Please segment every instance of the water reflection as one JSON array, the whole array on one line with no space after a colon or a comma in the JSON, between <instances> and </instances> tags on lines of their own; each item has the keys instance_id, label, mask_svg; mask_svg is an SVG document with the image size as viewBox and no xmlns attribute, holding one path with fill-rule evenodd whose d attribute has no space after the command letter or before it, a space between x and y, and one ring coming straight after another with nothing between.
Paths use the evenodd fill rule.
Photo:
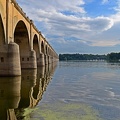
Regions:
<instances>
[{"instance_id":1,"label":"water reflection","mask_svg":"<svg viewBox=\"0 0 120 120\"><path fill-rule=\"evenodd\" d=\"M16 108L18 108L20 99L20 95L21 83L21 77L16 77L12 78L14 77L4 78L5 77L1 78L0 79L0 119L3 120L12 120L16 119L15 113L14 110Z\"/></svg>"},{"instance_id":2,"label":"water reflection","mask_svg":"<svg viewBox=\"0 0 120 120\"><path fill-rule=\"evenodd\" d=\"M22 70L22 75L18 77L0 77L0 120L20 120L26 118L26 116L29 116L29 112L31 111L31 108L35 108L35 107L42 98L42 96L45 90L51 79L53 74L56 67L56 64L51 64L50 66L42 67L33 70L29 69L26 69ZM27 115L26 113L27 111Z\"/></svg>"}]
</instances>

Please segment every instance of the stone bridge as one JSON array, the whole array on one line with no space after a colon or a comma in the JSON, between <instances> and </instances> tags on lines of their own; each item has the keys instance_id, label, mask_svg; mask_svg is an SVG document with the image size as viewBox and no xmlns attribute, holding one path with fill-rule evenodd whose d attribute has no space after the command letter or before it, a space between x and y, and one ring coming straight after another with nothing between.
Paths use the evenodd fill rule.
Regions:
<instances>
[{"instance_id":1,"label":"stone bridge","mask_svg":"<svg viewBox=\"0 0 120 120\"><path fill-rule=\"evenodd\" d=\"M58 60L58 56L54 49L52 47L47 41L46 39L36 27L33 23L33 21L29 19L23 11L21 7L19 6L15 0L0 0L0 76L14 76L21 75L21 69L24 68L35 69L40 66L45 66L45 65L53 63Z\"/></svg>"}]
</instances>

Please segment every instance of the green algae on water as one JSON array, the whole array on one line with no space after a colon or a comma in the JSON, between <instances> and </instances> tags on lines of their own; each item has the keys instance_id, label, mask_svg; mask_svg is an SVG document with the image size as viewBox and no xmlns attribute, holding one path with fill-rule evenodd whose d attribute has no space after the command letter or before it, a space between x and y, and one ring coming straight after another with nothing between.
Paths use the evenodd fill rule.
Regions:
<instances>
[{"instance_id":1,"label":"green algae on water","mask_svg":"<svg viewBox=\"0 0 120 120\"><path fill-rule=\"evenodd\" d=\"M86 104L70 103L69 104L65 104L65 103L59 103L59 104L44 104L39 106L40 107L40 109L37 109L37 111L34 111L35 112L35 114L37 113L37 118L35 117L36 115L34 116L34 113L33 113L34 118L36 118L35 120L102 120L101 118L99 118L99 113L94 109L91 106L87 106ZM39 115L39 119L37 119ZM41 118L41 119L40 119Z\"/></svg>"}]
</instances>

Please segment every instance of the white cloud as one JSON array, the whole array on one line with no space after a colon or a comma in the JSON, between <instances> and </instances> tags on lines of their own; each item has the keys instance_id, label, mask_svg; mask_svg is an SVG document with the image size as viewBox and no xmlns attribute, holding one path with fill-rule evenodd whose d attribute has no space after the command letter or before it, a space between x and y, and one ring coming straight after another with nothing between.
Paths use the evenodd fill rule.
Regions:
<instances>
[{"instance_id":1,"label":"white cloud","mask_svg":"<svg viewBox=\"0 0 120 120\"><path fill-rule=\"evenodd\" d=\"M84 13L85 12L83 8L83 7L80 6L84 4L84 1L82 0L51 0L53 1L49 0L39 1L40 0L33 1L35 0L30 0L27 2L19 0L17 0L24 8L25 6L23 5L26 5L26 8L28 4L29 6L27 7L32 7L32 8L34 7L38 9L38 8L43 10L48 11L50 12L54 10L57 11L70 11L72 10L73 12L77 12Z\"/></svg>"},{"instance_id":2,"label":"white cloud","mask_svg":"<svg viewBox=\"0 0 120 120\"><path fill-rule=\"evenodd\" d=\"M114 41L113 39L113 41L103 40L98 40L100 41L95 41L90 45L93 46L100 46L104 47L109 46L114 46L118 44L120 44L120 43L119 39L118 41Z\"/></svg>"},{"instance_id":3,"label":"white cloud","mask_svg":"<svg viewBox=\"0 0 120 120\"><path fill-rule=\"evenodd\" d=\"M32 16L32 18L36 21L43 21L45 23L48 30L51 30L55 32L57 30L59 32L64 33L68 35L70 32L70 31L74 33L77 32L82 32L80 31L87 32L102 32L102 31L110 29L113 25L114 24L112 20L107 17L100 17L94 18L84 17L80 18L72 15L70 16L65 15L61 13L59 13L55 11L51 12L47 12L43 10L39 9L39 10L34 9L30 16Z\"/></svg>"},{"instance_id":4,"label":"white cloud","mask_svg":"<svg viewBox=\"0 0 120 120\"><path fill-rule=\"evenodd\" d=\"M115 11L120 12L120 0L116 0L116 2L117 6L113 8L115 9L113 10L117 10Z\"/></svg>"},{"instance_id":5,"label":"white cloud","mask_svg":"<svg viewBox=\"0 0 120 120\"><path fill-rule=\"evenodd\" d=\"M109 2L109 0L102 0L102 4L105 4Z\"/></svg>"},{"instance_id":6,"label":"white cloud","mask_svg":"<svg viewBox=\"0 0 120 120\"><path fill-rule=\"evenodd\" d=\"M99 32L104 31L110 29L113 25L114 24L112 19L111 19L107 17L98 17L96 18L91 18L86 21L86 25L87 23L90 27L90 30L93 31L98 31Z\"/></svg>"},{"instance_id":7,"label":"white cloud","mask_svg":"<svg viewBox=\"0 0 120 120\"><path fill-rule=\"evenodd\" d=\"M114 8L114 9L116 12L117 13L110 16L114 21L115 22L120 22L120 0L117 0L116 4L117 2L117 6L115 7Z\"/></svg>"}]
</instances>

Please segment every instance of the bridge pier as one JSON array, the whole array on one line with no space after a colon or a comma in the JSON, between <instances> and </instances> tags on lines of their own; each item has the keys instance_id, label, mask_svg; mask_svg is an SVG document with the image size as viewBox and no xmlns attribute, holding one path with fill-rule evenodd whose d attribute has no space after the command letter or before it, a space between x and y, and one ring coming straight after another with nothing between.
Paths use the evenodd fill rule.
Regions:
<instances>
[{"instance_id":1,"label":"bridge pier","mask_svg":"<svg viewBox=\"0 0 120 120\"><path fill-rule=\"evenodd\" d=\"M48 57L48 64L52 64L52 56L50 54Z\"/></svg>"},{"instance_id":2,"label":"bridge pier","mask_svg":"<svg viewBox=\"0 0 120 120\"><path fill-rule=\"evenodd\" d=\"M44 55L45 65L48 65L48 55Z\"/></svg>"},{"instance_id":3,"label":"bridge pier","mask_svg":"<svg viewBox=\"0 0 120 120\"><path fill-rule=\"evenodd\" d=\"M41 53L38 60L37 61L37 65L38 67L45 66L44 54Z\"/></svg>"},{"instance_id":4,"label":"bridge pier","mask_svg":"<svg viewBox=\"0 0 120 120\"><path fill-rule=\"evenodd\" d=\"M51 57L49 54L47 57L48 61L48 65L51 64L50 56Z\"/></svg>"},{"instance_id":5,"label":"bridge pier","mask_svg":"<svg viewBox=\"0 0 120 120\"><path fill-rule=\"evenodd\" d=\"M25 68L29 69L33 69L37 68L36 54L37 53L33 50L31 51L29 51L29 55L28 56L26 55L27 56L22 56L21 59L21 68L23 69L27 69Z\"/></svg>"},{"instance_id":6,"label":"bridge pier","mask_svg":"<svg viewBox=\"0 0 120 120\"><path fill-rule=\"evenodd\" d=\"M8 75L14 76L21 75L21 71L20 60L19 51L19 47L16 43L12 42L8 44L8 68L9 66L8 71Z\"/></svg>"},{"instance_id":7,"label":"bridge pier","mask_svg":"<svg viewBox=\"0 0 120 120\"><path fill-rule=\"evenodd\" d=\"M0 55L1 59L0 64L0 76L16 76L21 75L21 69L20 62L19 51L19 47L16 43L12 42L7 45L2 46L5 48L0 52Z\"/></svg>"}]
</instances>

